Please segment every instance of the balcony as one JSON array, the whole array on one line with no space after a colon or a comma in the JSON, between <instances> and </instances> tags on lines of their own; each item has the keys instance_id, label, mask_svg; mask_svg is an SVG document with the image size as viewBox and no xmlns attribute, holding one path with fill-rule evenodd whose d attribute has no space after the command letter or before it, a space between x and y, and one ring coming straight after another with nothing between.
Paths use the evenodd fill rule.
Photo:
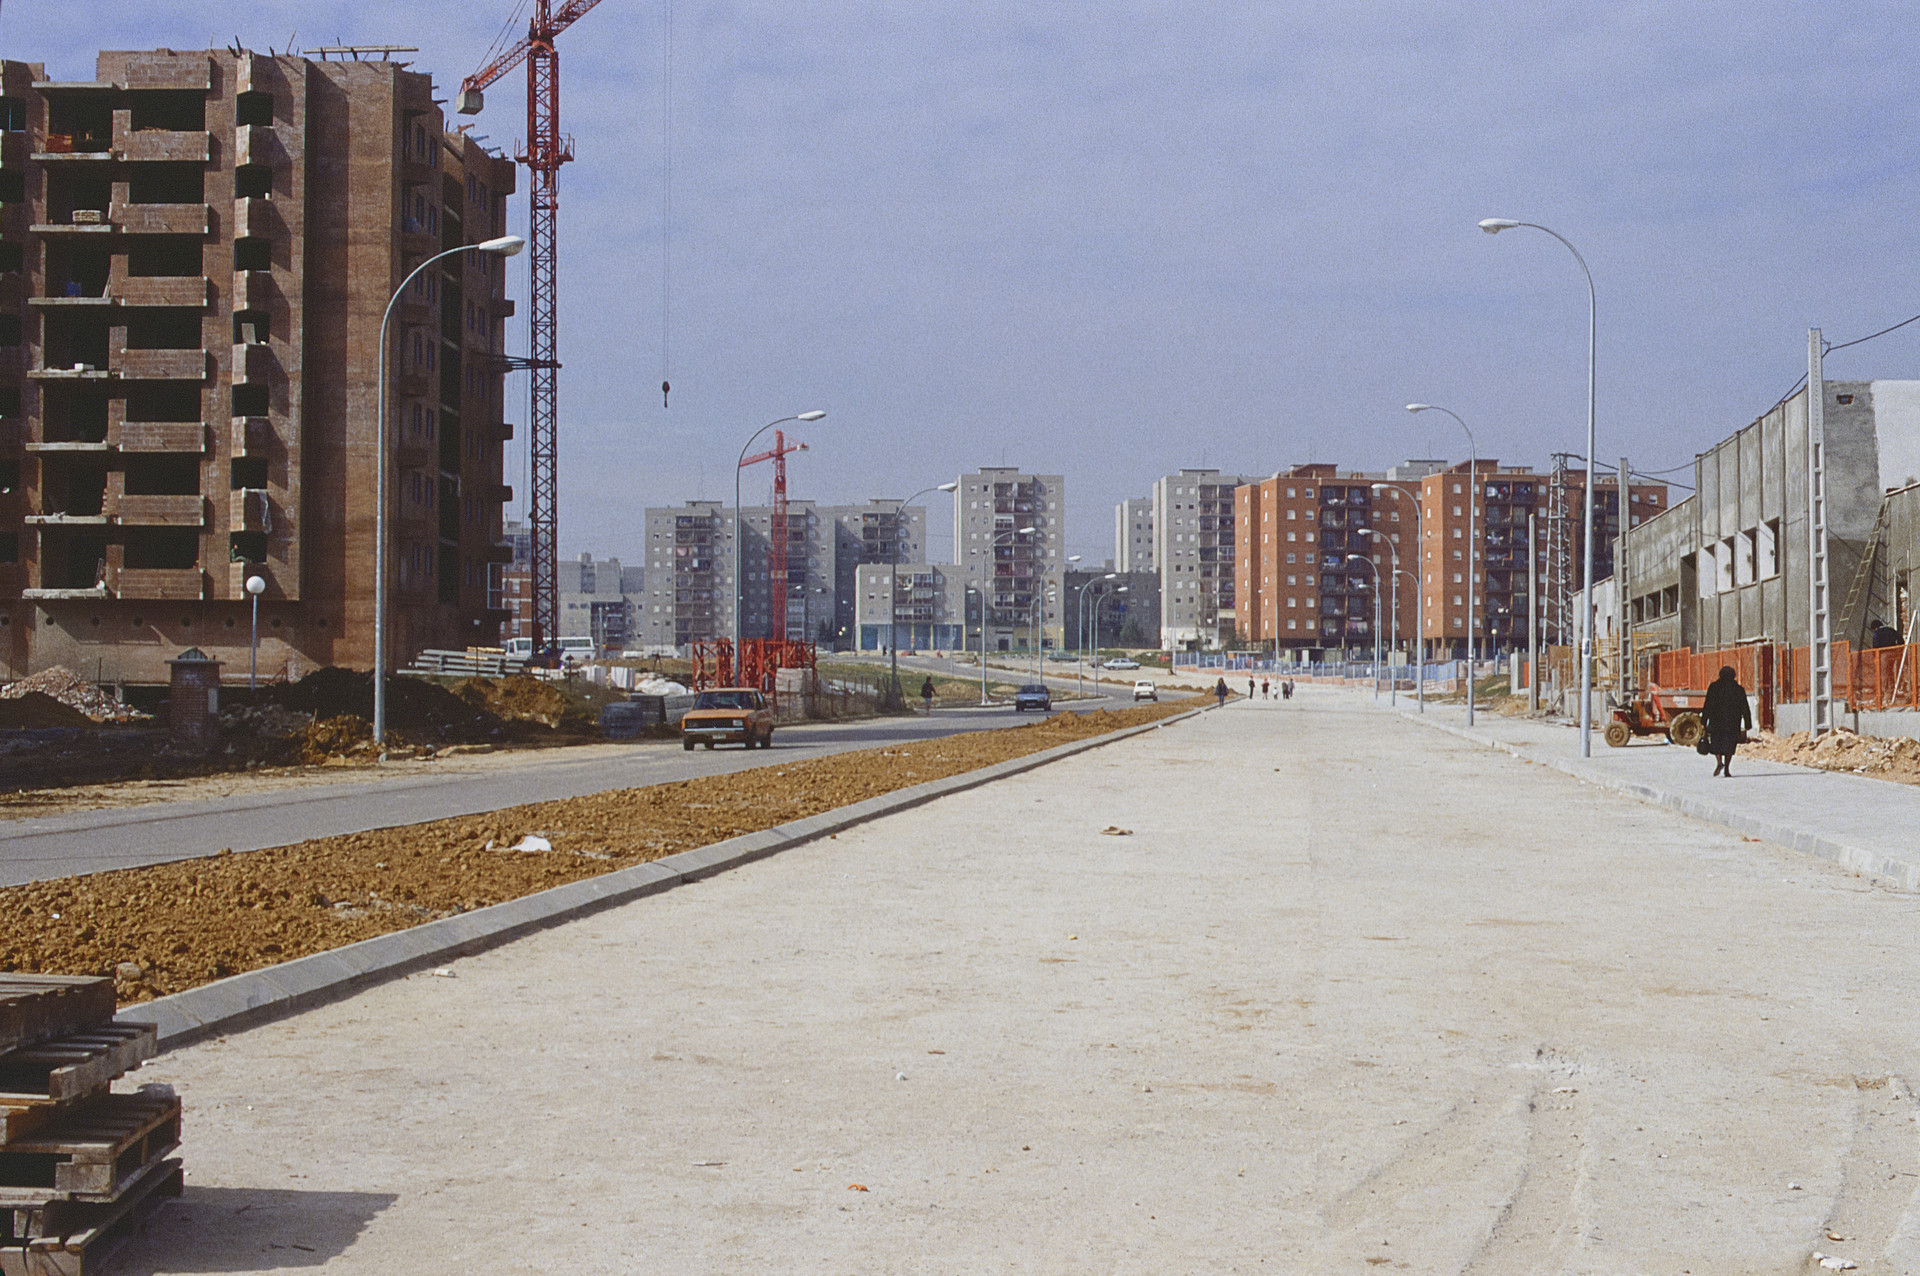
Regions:
<instances>
[{"instance_id":1,"label":"balcony","mask_svg":"<svg viewBox=\"0 0 1920 1276\"><path fill-rule=\"evenodd\" d=\"M69 134L49 133L40 138L40 146L33 151L31 158L35 163L59 163L77 161L112 160L111 138L102 133Z\"/></svg>"},{"instance_id":2,"label":"balcony","mask_svg":"<svg viewBox=\"0 0 1920 1276\"><path fill-rule=\"evenodd\" d=\"M110 432L110 442L122 451L145 453L204 453L207 449L207 430L202 422L123 422Z\"/></svg>"},{"instance_id":3,"label":"balcony","mask_svg":"<svg viewBox=\"0 0 1920 1276\"><path fill-rule=\"evenodd\" d=\"M272 238L279 225L269 200L258 197L235 198L232 232L232 238Z\"/></svg>"},{"instance_id":4,"label":"balcony","mask_svg":"<svg viewBox=\"0 0 1920 1276\"><path fill-rule=\"evenodd\" d=\"M29 453L105 453L110 447L109 441L37 441L29 440L24 445L24 450Z\"/></svg>"},{"instance_id":5,"label":"balcony","mask_svg":"<svg viewBox=\"0 0 1920 1276\"><path fill-rule=\"evenodd\" d=\"M257 456L269 454L274 436L270 419L265 417L231 417L231 453L235 456Z\"/></svg>"},{"instance_id":6,"label":"balcony","mask_svg":"<svg viewBox=\"0 0 1920 1276\"><path fill-rule=\"evenodd\" d=\"M199 494L185 495L128 495L109 491L106 498L106 513L122 526L151 526L202 527L207 523L205 498Z\"/></svg>"},{"instance_id":7,"label":"balcony","mask_svg":"<svg viewBox=\"0 0 1920 1276\"><path fill-rule=\"evenodd\" d=\"M204 130L182 131L144 129L118 133L115 139L115 153L120 160L131 162L187 162L208 163L211 158L210 134Z\"/></svg>"},{"instance_id":8,"label":"balcony","mask_svg":"<svg viewBox=\"0 0 1920 1276\"><path fill-rule=\"evenodd\" d=\"M209 233L211 225L211 208L203 203L165 204L130 204L114 203L109 210L109 221L124 232L138 234L177 234L203 236Z\"/></svg>"},{"instance_id":9,"label":"balcony","mask_svg":"<svg viewBox=\"0 0 1920 1276\"><path fill-rule=\"evenodd\" d=\"M197 568L172 569L109 568L109 584L116 596L123 599L180 600L197 600L204 598L204 574Z\"/></svg>"},{"instance_id":10,"label":"balcony","mask_svg":"<svg viewBox=\"0 0 1920 1276\"><path fill-rule=\"evenodd\" d=\"M202 349L175 350L167 349L130 349L115 353L112 364L113 372L124 380L180 380L203 381L208 377L208 354Z\"/></svg>"},{"instance_id":11,"label":"balcony","mask_svg":"<svg viewBox=\"0 0 1920 1276\"><path fill-rule=\"evenodd\" d=\"M244 270L235 272L233 278L233 309L238 310L269 310L275 294L271 271Z\"/></svg>"},{"instance_id":12,"label":"balcony","mask_svg":"<svg viewBox=\"0 0 1920 1276\"><path fill-rule=\"evenodd\" d=\"M211 283L205 276L124 277L110 287L111 294L122 306L152 306L204 308L210 303Z\"/></svg>"},{"instance_id":13,"label":"balcony","mask_svg":"<svg viewBox=\"0 0 1920 1276\"><path fill-rule=\"evenodd\" d=\"M234 532L269 533L272 529L271 509L268 492L263 489L239 489L229 493L229 531Z\"/></svg>"},{"instance_id":14,"label":"balcony","mask_svg":"<svg viewBox=\"0 0 1920 1276\"><path fill-rule=\"evenodd\" d=\"M276 364L271 347L256 342L234 345L232 353L232 379L235 384L270 384Z\"/></svg>"},{"instance_id":15,"label":"balcony","mask_svg":"<svg viewBox=\"0 0 1920 1276\"><path fill-rule=\"evenodd\" d=\"M286 159L285 149L278 135L270 125L241 125L235 129L235 165L281 165Z\"/></svg>"}]
</instances>

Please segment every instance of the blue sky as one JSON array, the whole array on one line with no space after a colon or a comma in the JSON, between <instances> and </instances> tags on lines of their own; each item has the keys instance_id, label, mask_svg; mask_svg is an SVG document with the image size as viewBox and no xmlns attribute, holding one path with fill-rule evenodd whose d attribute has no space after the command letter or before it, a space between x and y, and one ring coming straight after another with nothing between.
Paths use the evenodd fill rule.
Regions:
<instances>
[{"instance_id":1,"label":"blue sky","mask_svg":"<svg viewBox=\"0 0 1920 1276\"><path fill-rule=\"evenodd\" d=\"M1465 453L1449 422L1403 412L1415 398L1451 407L1474 425L1482 454L1543 466L1550 450L1584 450L1585 289L1567 251L1537 231L1484 236L1474 222L1495 214L1545 223L1581 246L1599 287L1599 453L1651 470L1677 466L1768 407L1803 370L1807 326L1843 342L1920 312L1912 236L1919 120L1905 6L1871 3L1090 4L678 1L672 5L672 218L663 219L667 7L659 0L605 0L562 38L563 110L580 158L562 174L562 552L635 554L643 507L729 492L729 463L753 428L792 411L828 409L790 473L793 493L833 501L902 495L983 463L1067 474L1074 551L1110 556L1112 505L1182 465L1264 473L1309 458L1374 469L1406 457ZM3 0L0 49L78 79L99 47L399 43L449 92L479 64L518 0L346 3ZM1834 356L1833 377L1920 377L1920 326ZM524 130L524 80L496 84L477 130L508 149ZM664 334L673 407L660 408ZM509 456L509 480L524 486L524 456ZM936 555L949 520L933 506Z\"/></svg>"}]
</instances>

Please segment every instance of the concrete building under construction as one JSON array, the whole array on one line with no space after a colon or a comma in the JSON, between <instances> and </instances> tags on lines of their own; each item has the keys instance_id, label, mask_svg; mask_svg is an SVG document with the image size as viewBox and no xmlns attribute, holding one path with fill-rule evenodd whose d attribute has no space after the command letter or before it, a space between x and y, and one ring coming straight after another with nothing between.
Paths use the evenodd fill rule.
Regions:
<instances>
[{"instance_id":1,"label":"concrete building under construction","mask_svg":"<svg viewBox=\"0 0 1920 1276\"><path fill-rule=\"evenodd\" d=\"M372 664L380 330L388 301L410 270L437 253L503 235L513 163L445 126L430 77L385 59L323 61L245 51L102 52L90 81L51 81L40 64L0 62L0 675L15 677L59 663L108 682L165 682L167 658L194 646L243 669L249 644L247 578L262 576L260 669L276 673ZM387 381L390 653L396 666L424 647L458 647L498 637L502 485L504 262L461 252L421 276L394 308Z\"/></svg>"}]
</instances>

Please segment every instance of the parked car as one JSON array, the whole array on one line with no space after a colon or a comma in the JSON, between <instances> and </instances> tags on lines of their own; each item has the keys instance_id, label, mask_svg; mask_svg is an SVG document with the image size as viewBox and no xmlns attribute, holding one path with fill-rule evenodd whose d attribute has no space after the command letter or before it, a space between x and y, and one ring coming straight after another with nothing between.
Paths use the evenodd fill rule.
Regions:
<instances>
[{"instance_id":1,"label":"parked car","mask_svg":"<svg viewBox=\"0 0 1920 1276\"><path fill-rule=\"evenodd\" d=\"M1133 686L1133 699L1137 702L1142 700L1157 701L1157 686L1152 680L1137 680Z\"/></svg>"},{"instance_id":2,"label":"parked car","mask_svg":"<svg viewBox=\"0 0 1920 1276\"><path fill-rule=\"evenodd\" d=\"M709 749L720 743L738 743L749 749L754 747L771 748L774 728L774 716L761 692L751 688L729 688L698 692L693 707L682 718L683 749L691 751L697 743Z\"/></svg>"},{"instance_id":3,"label":"parked car","mask_svg":"<svg viewBox=\"0 0 1920 1276\"><path fill-rule=\"evenodd\" d=\"M1035 709L1043 712L1051 710L1050 691L1043 684L1027 684L1018 688L1014 700L1015 711L1024 711L1028 709Z\"/></svg>"},{"instance_id":4,"label":"parked car","mask_svg":"<svg viewBox=\"0 0 1920 1276\"><path fill-rule=\"evenodd\" d=\"M1078 658L1075 652L1062 649L1049 650L1046 658L1053 661L1070 662L1074 661Z\"/></svg>"},{"instance_id":5,"label":"parked car","mask_svg":"<svg viewBox=\"0 0 1920 1276\"><path fill-rule=\"evenodd\" d=\"M1124 656L1119 656L1108 659L1101 667L1112 670L1136 670L1141 667L1138 662Z\"/></svg>"}]
</instances>

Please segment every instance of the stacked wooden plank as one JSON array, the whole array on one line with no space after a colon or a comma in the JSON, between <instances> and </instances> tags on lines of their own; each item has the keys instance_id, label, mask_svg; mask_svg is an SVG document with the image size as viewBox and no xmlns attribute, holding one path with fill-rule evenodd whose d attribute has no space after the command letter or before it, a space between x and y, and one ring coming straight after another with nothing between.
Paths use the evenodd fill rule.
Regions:
<instances>
[{"instance_id":1,"label":"stacked wooden plank","mask_svg":"<svg viewBox=\"0 0 1920 1276\"><path fill-rule=\"evenodd\" d=\"M180 1101L162 1086L131 1093L112 1093L112 1083L153 1055L157 1038L153 1026L114 1023L115 995L111 979L0 973L0 1276L81 1276L97 1269L104 1252L125 1233L144 1206L182 1191L181 1163L167 1156L179 1145Z\"/></svg>"}]
</instances>

